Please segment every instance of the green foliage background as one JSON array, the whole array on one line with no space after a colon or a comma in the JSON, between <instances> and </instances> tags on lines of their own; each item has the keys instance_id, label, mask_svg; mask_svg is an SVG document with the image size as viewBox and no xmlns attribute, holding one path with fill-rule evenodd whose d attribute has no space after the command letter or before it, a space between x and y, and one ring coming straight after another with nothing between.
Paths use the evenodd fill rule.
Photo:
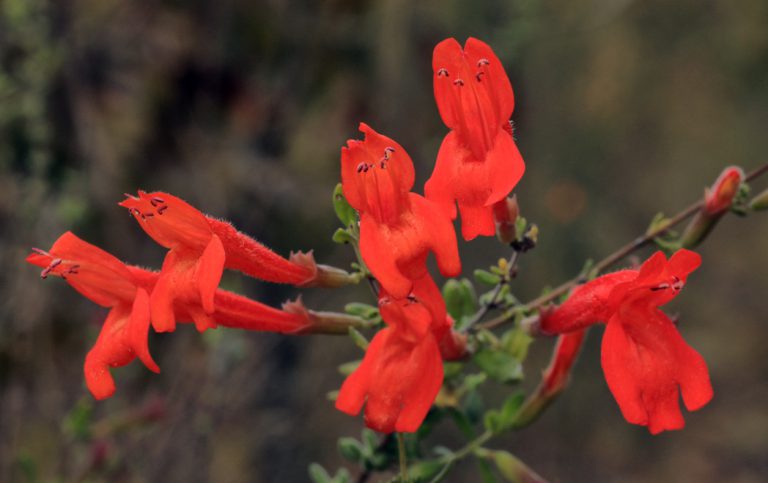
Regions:
<instances>
[{"instance_id":1,"label":"green foliage background","mask_svg":"<svg viewBox=\"0 0 768 483\"><path fill-rule=\"evenodd\" d=\"M95 405L82 384L82 363L106 312L83 299L58 280L42 282L23 259L30 246L46 248L67 229L130 262L159 268L163 253L115 203L138 188L170 191L209 213L227 219L280 252L314 248L319 260L344 265L353 255L329 241L336 224L329 196L338 178L339 149L362 120L402 143L417 164L419 187L428 176L444 133L431 92L431 50L442 38L476 36L490 43L506 66L516 92L516 136L528 169L517 191L524 215L541 227L540 245L523 259L514 294L524 300L578 272L587 257L598 258L642 232L656 211L675 212L697 197L728 162L751 168L765 161L768 144L768 4L763 0L442 1L298 1L0 0L0 440L0 481L75 481L93 458L92 437L109 433L106 470L87 475L97 481L304 481L310 460L337 467L336 438L359 433L361 422L335 411L324 395L342 382L334 367L360 354L347 338L293 338L219 330L200 335L189 325L170 335L153 335L149 345L164 373L156 377L137 363L117 371L118 395ZM765 355L768 224L763 216L744 220L729 216L701 249L705 263L675 304L684 337L708 360L716 393L711 405L686 417L686 430L656 437L625 423L604 382L599 365L599 330L593 333L569 389L537 424L498 443L553 481L764 481L768 476L768 361ZM363 286L337 292L305 291L308 307L337 310L350 300L370 301ZM461 245L466 275L506 254L494 240ZM275 305L294 291L228 275L224 285ZM539 342L533 346L526 385L534 385L552 342ZM148 424L118 424L158 400L166 416ZM470 482L476 468L465 463L448 480ZM458 435L446 430L436 436L446 447L461 445Z\"/></svg>"}]
</instances>

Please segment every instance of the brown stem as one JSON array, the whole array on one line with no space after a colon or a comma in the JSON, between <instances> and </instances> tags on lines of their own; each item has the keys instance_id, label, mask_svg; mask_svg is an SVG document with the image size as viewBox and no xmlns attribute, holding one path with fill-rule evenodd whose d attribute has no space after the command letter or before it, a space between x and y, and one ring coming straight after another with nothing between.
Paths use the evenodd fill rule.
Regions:
<instances>
[{"instance_id":1,"label":"brown stem","mask_svg":"<svg viewBox=\"0 0 768 483\"><path fill-rule=\"evenodd\" d=\"M611 267L628 255L650 243L655 238L663 234L673 227L697 213L703 205L704 201L699 200L684 209L651 231L641 236L621 247L597 263L593 268L594 273L598 274ZM549 292L534 299L518 309L523 312L530 312L554 300L567 292L579 283L581 276L577 276L555 288ZM755 179L768 172L768 162L748 174L745 178L745 182ZM491 329L507 322L509 318L500 317L482 325L478 325L477 329Z\"/></svg>"}]
</instances>

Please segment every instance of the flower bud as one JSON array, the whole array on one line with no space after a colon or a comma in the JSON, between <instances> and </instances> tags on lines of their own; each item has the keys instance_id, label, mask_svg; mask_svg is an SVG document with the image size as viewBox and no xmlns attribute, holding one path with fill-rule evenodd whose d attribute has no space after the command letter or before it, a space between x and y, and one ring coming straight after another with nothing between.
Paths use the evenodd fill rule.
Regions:
<instances>
[{"instance_id":1,"label":"flower bud","mask_svg":"<svg viewBox=\"0 0 768 483\"><path fill-rule=\"evenodd\" d=\"M711 188L705 190L705 202L704 211L710 215L717 215L729 209L734 199L745 176L743 171L740 167L734 166L729 166L719 176Z\"/></svg>"},{"instance_id":2,"label":"flower bud","mask_svg":"<svg viewBox=\"0 0 768 483\"><path fill-rule=\"evenodd\" d=\"M768 188L757 195L751 200L749 205L752 210L758 211L762 211L768 209Z\"/></svg>"},{"instance_id":3,"label":"flower bud","mask_svg":"<svg viewBox=\"0 0 768 483\"><path fill-rule=\"evenodd\" d=\"M680 240L682 248L692 248L700 244L715 226L718 221L728 210L732 205L734 199L739 191L740 186L745 177L742 168L731 166L725 169L710 188L705 189L704 205L685 229Z\"/></svg>"},{"instance_id":4,"label":"flower bud","mask_svg":"<svg viewBox=\"0 0 768 483\"><path fill-rule=\"evenodd\" d=\"M515 222L519 215L519 207L515 194L494 204L494 217L496 225L496 233L498 238L502 243L509 244L516 240L516 235Z\"/></svg>"}]
</instances>

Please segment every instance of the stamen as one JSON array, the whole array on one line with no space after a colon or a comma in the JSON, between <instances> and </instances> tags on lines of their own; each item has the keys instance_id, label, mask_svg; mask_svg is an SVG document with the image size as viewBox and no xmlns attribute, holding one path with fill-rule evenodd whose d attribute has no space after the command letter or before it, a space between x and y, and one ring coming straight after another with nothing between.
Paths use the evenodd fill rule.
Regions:
<instances>
[{"instance_id":1,"label":"stamen","mask_svg":"<svg viewBox=\"0 0 768 483\"><path fill-rule=\"evenodd\" d=\"M139 200L139 198L131 194L127 193L123 193L124 196L133 200Z\"/></svg>"},{"instance_id":2,"label":"stamen","mask_svg":"<svg viewBox=\"0 0 768 483\"><path fill-rule=\"evenodd\" d=\"M168 209L168 205L162 205L164 206L160 206L157 210L158 215L162 215L164 211Z\"/></svg>"},{"instance_id":3,"label":"stamen","mask_svg":"<svg viewBox=\"0 0 768 483\"><path fill-rule=\"evenodd\" d=\"M46 256L51 256L50 253L38 248L31 248L32 251L38 254Z\"/></svg>"},{"instance_id":4,"label":"stamen","mask_svg":"<svg viewBox=\"0 0 768 483\"><path fill-rule=\"evenodd\" d=\"M668 289L670 288L670 285L666 283L662 283L655 287L651 287L650 290L653 291L658 291Z\"/></svg>"},{"instance_id":5,"label":"stamen","mask_svg":"<svg viewBox=\"0 0 768 483\"><path fill-rule=\"evenodd\" d=\"M449 73L447 69L443 68L440 68L437 72L437 76L440 77L449 77Z\"/></svg>"},{"instance_id":6,"label":"stamen","mask_svg":"<svg viewBox=\"0 0 768 483\"><path fill-rule=\"evenodd\" d=\"M78 274L79 272L80 265L72 265L74 266L70 267L67 273L72 274Z\"/></svg>"},{"instance_id":7,"label":"stamen","mask_svg":"<svg viewBox=\"0 0 768 483\"><path fill-rule=\"evenodd\" d=\"M412 293L407 296L408 303L418 303L418 301L417 297L413 294Z\"/></svg>"},{"instance_id":8,"label":"stamen","mask_svg":"<svg viewBox=\"0 0 768 483\"><path fill-rule=\"evenodd\" d=\"M150 203L151 203L153 207L155 207L159 204L163 204L165 203L164 199L163 199L159 197L154 197L150 199Z\"/></svg>"},{"instance_id":9,"label":"stamen","mask_svg":"<svg viewBox=\"0 0 768 483\"><path fill-rule=\"evenodd\" d=\"M478 67L482 67L486 66L490 64L490 62L489 60L485 58L480 58L482 59L478 60L477 65Z\"/></svg>"},{"instance_id":10,"label":"stamen","mask_svg":"<svg viewBox=\"0 0 768 483\"><path fill-rule=\"evenodd\" d=\"M461 79L455 79L453 82L454 85L460 86L464 86L464 81Z\"/></svg>"},{"instance_id":11,"label":"stamen","mask_svg":"<svg viewBox=\"0 0 768 483\"><path fill-rule=\"evenodd\" d=\"M63 260L59 258L55 258L45 269L42 270L40 275L42 279L46 279L49 274L58 266L62 263Z\"/></svg>"},{"instance_id":12,"label":"stamen","mask_svg":"<svg viewBox=\"0 0 768 483\"><path fill-rule=\"evenodd\" d=\"M361 173L369 171L367 170L369 169L367 164L363 162L359 163L356 169L357 173Z\"/></svg>"},{"instance_id":13,"label":"stamen","mask_svg":"<svg viewBox=\"0 0 768 483\"><path fill-rule=\"evenodd\" d=\"M475 77L476 77L477 82L481 82L482 76L486 74L485 73L484 71L481 71L477 73Z\"/></svg>"},{"instance_id":14,"label":"stamen","mask_svg":"<svg viewBox=\"0 0 768 483\"><path fill-rule=\"evenodd\" d=\"M387 297L383 297L378 301L378 305L381 306L390 303L390 299Z\"/></svg>"}]
</instances>

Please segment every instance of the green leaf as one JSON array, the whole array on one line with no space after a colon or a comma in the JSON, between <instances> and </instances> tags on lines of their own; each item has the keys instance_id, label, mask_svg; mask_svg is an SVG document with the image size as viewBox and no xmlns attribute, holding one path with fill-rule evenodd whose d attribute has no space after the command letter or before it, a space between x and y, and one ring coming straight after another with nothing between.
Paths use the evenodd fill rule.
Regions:
<instances>
[{"instance_id":1,"label":"green leaf","mask_svg":"<svg viewBox=\"0 0 768 483\"><path fill-rule=\"evenodd\" d=\"M351 462L358 463L362 460L364 449L363 445L355 439L350 437L343 437L338 440L338 449L342 456Z\"/></svg>"},{"instance_id":2,"label":"green leaf","mask_svg":"<svg viewBox=\"0 0 768 483\"><path fill-rule=\"evenodd\" d=\"M514 483L546 483L546 481L532 470L520 460L509 452L500 450L490 452L491 457L500 473L507 481Z\"/></svg>"},{"instance_id":3,"label":"green leaf","mask_svg":"<svg viewBox=\"0 0 768 483\"><path fill-rule=\"evenodd\" d=\"M491 286L495 286L501 282L501 277L488 271L480 269L476 269L474 272L474 276L477 281L484 284Z\"/></svg>"},{"instance_id":4,"label":"green leaf","mask_svg":"<svg viewBox=\"0 0 768 483\"><path fill-rule=\"evenodd\" d=\"M520 361L508 353L487 349L483 349L474 355L473 360L488 376L497 381L503 383L510 383L520 381L523 377L522 365Z\"/></svg>"},{"instance_id":5,"label":"green leaf","mask_svg":"<svg viewBox=\"0 0 768 483\"><path fill-rule=\"evenodd\" d=\"M342 184L338 183L335 188L333 194L333 203L334 209L338 218L346 228L354 225L357 221L357 213L353 207L349 204L344 196L343 191Z\"/></svg>"},{"instance_id":6,"label":"green leaf","mask_svg":"<svg viewBox=\"0 0 768 483\"><path fill-rule=\"evenodd\" d=\"M348 376L358 368L362 361L360 360L356 360L339 365L337 369L343 375Z\"/></svg>"},{"instance_id":7,"label":"green leaf","mask_svg":"<svg viewBox=\"0 0 768 483\"><path fill-rule=\"evenodd\" d=\"M458 324L463 318L472 316L477 310L477 297L473 286L470 280L465 278L460 280L454 279L449 279L443 287L443 294L448 312Z\"/></svg>"},{"instance_id":8,"label":"green leaf","mask_svg":"<svg viewBox=\"0 0 768 483\"><path fill-rule=\"evenodd\" d=\"M367 320L375 319L379 316L379 312L377 307L368 304L356 302L352 302L345 305L344 309L347 314L358 316Z\"/></svg>"},{"instance_id":9,"label":"green leaf","mask_svg":"<svg viewBox=\"0 0 768 483\"><path fill-rule=\"evenodd\" d=\"M333 483L333 481L328 473L320 464L316 463L311 463L308 470L311 480L315 483Z\"/></svg>"},{"instance_id":10,"label":"green leaf","mask_svg":"<svg viewBox=\"0 0 768 483\"><path fill-rule=\"evenodd\" d=\"M351 243L355 241L355 237L346 229L338 228L334 233L332 237L332 241L339 244L346 244Z\"/></svg>"},{"instance_id":11,"label":"green leaf","mask_svg":"<svg viewBox=\"0 0 768 483\"><path fill-rule=\"evenodd\" d=\"M422 461L412 465L408 469L408 475L412 483L420 482L429 482L442 471L446 463L439 460L429 460L425 461Z\"/></svg>"},{"instance_id":12,"label":"green leaf","mask_svg":"<svg viewBox=\"0 0 768 483\"><path fill-rule=\"evenodd\" d=\"M526 219L519 215L515 221L515 236L518 241L523 239L527 230L528 224Z\"/></svg>"},{"instance_id":13,"label":"green leaf","mask_svg":"<svg viewBox=\"0 0 768 483\"><path fill-rule=\"evenodd\" d=\"M86 440L90 438L90 428L93 409L93 405L88 399L81 399L73 408L66 417L63 422L63 427L64 431L72 435L76 438L82 440Z\"/></svg>"},{"instance_id":14,"label":"green leaf","mask_svg":"<svg viewBox=\"0 0 768 483\"><path fill-rule=\"evenodd\" d=\"M503 333L501 340L501 347L514 358L521 362L525 360L527 356L529 347L534 340L529 334L519 328L515 328Z\"/></svg>"},{"instance_id":15,"label":"green leaf","mask_svg":"<svg viewBox=\"0 0 768 483\"><path fill-rule=\"evenodd\" d=\"M518 391L506 399L500 410L490 410L485 413L483 420L485 428L495 434L504 432L512 428L516 419L517 415L525 400L525 395L522 391Z\"/></svg>"},{"instance_id":16,"label":"green leaf","mask_svg":"<svg viewBox=\"0 0 768 483\"><path fill-rule=\"evenodd\" d=\"M350 326L348 329L348 332L353 341L361 350L366 351L368 347L369 342L362 333L361 333L355 328Z\"/></svg>"}]
</instances>

